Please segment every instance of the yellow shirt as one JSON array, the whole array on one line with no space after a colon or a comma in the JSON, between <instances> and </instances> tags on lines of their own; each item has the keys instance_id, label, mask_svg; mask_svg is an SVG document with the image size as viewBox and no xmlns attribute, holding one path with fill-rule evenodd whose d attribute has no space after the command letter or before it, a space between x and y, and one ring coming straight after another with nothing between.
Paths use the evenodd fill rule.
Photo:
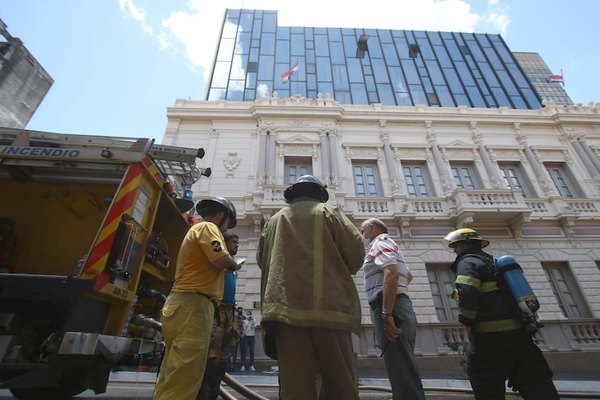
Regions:
<instances>
[{"instance_id":1,"label":"yellow shirt","mask_svg":"<svg viewBox=\"0 0 600 400\"><path fill-rule=\"evenodd\" d=\"M181 245L177 259L175 281L172 290L176 292L194 292L201 293L217 300L222 299L224 288L224 270L214 267L210 262L223 257L227 251L222 233L214 223L203 221L192 226L187 233Z\"/></svg>"}]
</instances>

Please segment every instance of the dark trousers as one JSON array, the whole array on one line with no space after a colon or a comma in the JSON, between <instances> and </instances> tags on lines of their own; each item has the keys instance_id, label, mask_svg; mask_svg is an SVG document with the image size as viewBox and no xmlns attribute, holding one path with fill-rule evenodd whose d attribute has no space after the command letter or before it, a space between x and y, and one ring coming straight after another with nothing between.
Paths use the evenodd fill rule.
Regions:
<instances>
[{"instance_id":1,"label":"dark trousers","mask_svg":"<svg viewBox=\"0 0 600 400\"><path fill-rule=\"evenodd\" d=\"M510 331L494 333L475 333L471 341L467 355L467 371L476 400L504 400L506 380L509 379L509 385L519 392L525 400L560 400L552 380L552 373L540 350L534 343L530 335L521 331Z\"/></svg>"},{"instance_id":2,"label":"dark trousers","mask_svg":"<svg viewBox=\"0 0 600 400\"><path fill-rule=\"evenodd\" d=\"M386 339L384 328L384 322L381 318L381 305L377 303L372 305L371 316L375 326L379 344L382 349L385 363L393 394L393 400L409 399L414 400L425 400L425 395L420 374L414 352L416 337L416 318L410 298L404 295L400 295L396 299L394 306L393 314L397 324L401 321L401 334L393 343Z\"/></svg>"},{"instance_id":3,"label":"dark trousers","mask_svg":"<svg viewBox=\"0 0 600 400\"><path fill-rule=\"evenodd\" d=\"M226 361L213 360L207 363L202 385L196 398L196 400L217 400L219 393L221 382L226 372Z\"/></svg>"},{"instance_id":4,"label":"dark trousers","mask_svg":"<svg viewBox=\"0 0 600 400\"><path fill-rule=\"evenodd\" d=\"M254 364L254 358L255 340L255 336L243 336L245 337L241 340L245 343L244 344L241 350L241 365L244 366L246 365L246 354L249 353L250 361L250 365L253 366Z\"/></svg>"}]
</instances>

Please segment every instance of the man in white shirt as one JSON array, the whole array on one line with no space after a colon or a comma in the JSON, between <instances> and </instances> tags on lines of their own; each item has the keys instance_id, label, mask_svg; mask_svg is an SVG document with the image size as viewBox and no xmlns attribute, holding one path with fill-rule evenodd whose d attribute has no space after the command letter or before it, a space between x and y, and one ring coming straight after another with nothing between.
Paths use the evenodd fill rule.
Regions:
<instances>
[{"instance_id":1,"label":"man in white shirt","mask_svg":"<svg viewBox=\"0 0 600 400\"><path fill-rule=\"evenodd\" d=\"M419 371L414 353L416 334L416 318L408 292L408 285L413 278L407 266L398 245L389 236L387 226L380 220L373 218L364 222L361 226L361 233L368 246L363 265L367 299L371 307L371 317L375 327L393 392L393 400L407 399L416 400L426 400Z\"/></svg>"}]
</instances>

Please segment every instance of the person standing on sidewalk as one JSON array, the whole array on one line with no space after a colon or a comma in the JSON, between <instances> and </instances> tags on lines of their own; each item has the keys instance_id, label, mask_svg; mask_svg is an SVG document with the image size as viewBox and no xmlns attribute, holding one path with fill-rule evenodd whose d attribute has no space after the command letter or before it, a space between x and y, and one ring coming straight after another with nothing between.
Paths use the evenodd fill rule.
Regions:
<instances>
[{"instance_id":1,"label":"person standing on sidewalk","mask_svg":"<svg viewBox=\"0 0 600 400\"><path fill-rule=\"evenodd\" d=\"M378 219L372 218L363 222L361 226L361 233L368 247L363 266L367 299L371 307L371 317L374 324L393 393L393 400L407 399L416 400L425 400L425 395L419 370L414 353L416 334L416 316L410 299L408 295L408 285L413 278L405 262L399 247L390 236L386 225Z\"/></svg>"},{"instance_id":2,"label":"person standing on sidewalk","mask_svg":"<svg viewBox=\"0 0 600 400\"><path fill-rule=\"evenodd\" d=\"M244 346L244 341L243 322L245 318L243 314L243 309L240 305L235 311L234 322L234 332L235 338L234 342L232 346L231 353L230 370L235 370L235 366L237 358L238 351L239 349L240 359L243 352Z\"/></svg>"},{"instance_id":3,"label":"person standing on sidewalk","mask_svg":"<svg viewBox=\"0 0 600 400\"><path fill-rule=\"evenodd\" d=\"M173 287L161 311L161 319L165 344L165 351L153 396L153 400L195 400L201 385L205 370L216 305L223 297L225 271L238 271L241 267L227 251L223 236L224 232L236 226L236 211L232 203L224 197L211 197L197 202L196 211L202 216L203 221L191 226L183 240L178 254Z\"/></svg>"},{"instance_id":4,"label":"person standing on sidewalk","mask_svg":"<svg viewBox=\"0 0 600 400\"><path fill-rule=\"evenodd\" d=\"M246 311L246 317L243 323L244 336L242 340L244 341L244 345L242 348L243 350L241 356L241 366L240 371L246 371L246 358L247 352L249 355L249 361L250 361L248 369L250 371L255 371L254 360L255 338L256 322L254 319L250 310Z\"/></svg>"},{"instance_id":5,"label":"person standing on sidewalk","mask_svg":"<svg viewBox=\"0 0 600 400\"><path fill-rule=\"evenodd\" d=\"M263 229L257 251L257 262L262 271L261 286L262 327L265 353L279 362L281 400L317 400L317 374L321 373L325 392L328 400L359 400L351 332L359 332L361 328L361 308L358 293L352 276L360 269L364 255L364 247L358 230L339 208L325 204L330 197L324 185L314 176L304 175L284 191L284 196L289 205L280 210L267 221Z\"/></svg>"}]
</instances>

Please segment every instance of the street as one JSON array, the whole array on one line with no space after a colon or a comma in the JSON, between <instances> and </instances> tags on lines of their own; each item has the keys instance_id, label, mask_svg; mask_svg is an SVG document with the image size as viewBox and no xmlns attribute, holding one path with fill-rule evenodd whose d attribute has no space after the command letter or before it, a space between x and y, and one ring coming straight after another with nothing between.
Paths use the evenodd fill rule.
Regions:
<instances>
[{"instance_id":1,"label":"street","mask_svg":"<svg viewBox=\"0 0 600 400\"><path fill-rule=\"evenodd\" d=\"M150 383L123 383L115 382L109 383L106 393L96 395L91 391L87 391L73 398L75 399L86 400L93 400L97 399L108 400L151 400L154 384ZM427 399L434 400L473 400L474 396L463 393L452 393L426 390ZM262 384L250 387L256 392L270 400L278 400L277 386ZM361 390L360 395L361 400L387 400L391 399L391 393L371 390ZM0 390L0 400L15 400L8 390ZM240 395L227 388L228 392L238 399L246 399ZM519 399L519 396L507 396L507 399ZM560 398L566 400L577 398L575 397L562 397ZM596 399L599 397L589 397L588 399ZM583 397L577 397L579 400Z\"/></svg>"}]
</instances>

